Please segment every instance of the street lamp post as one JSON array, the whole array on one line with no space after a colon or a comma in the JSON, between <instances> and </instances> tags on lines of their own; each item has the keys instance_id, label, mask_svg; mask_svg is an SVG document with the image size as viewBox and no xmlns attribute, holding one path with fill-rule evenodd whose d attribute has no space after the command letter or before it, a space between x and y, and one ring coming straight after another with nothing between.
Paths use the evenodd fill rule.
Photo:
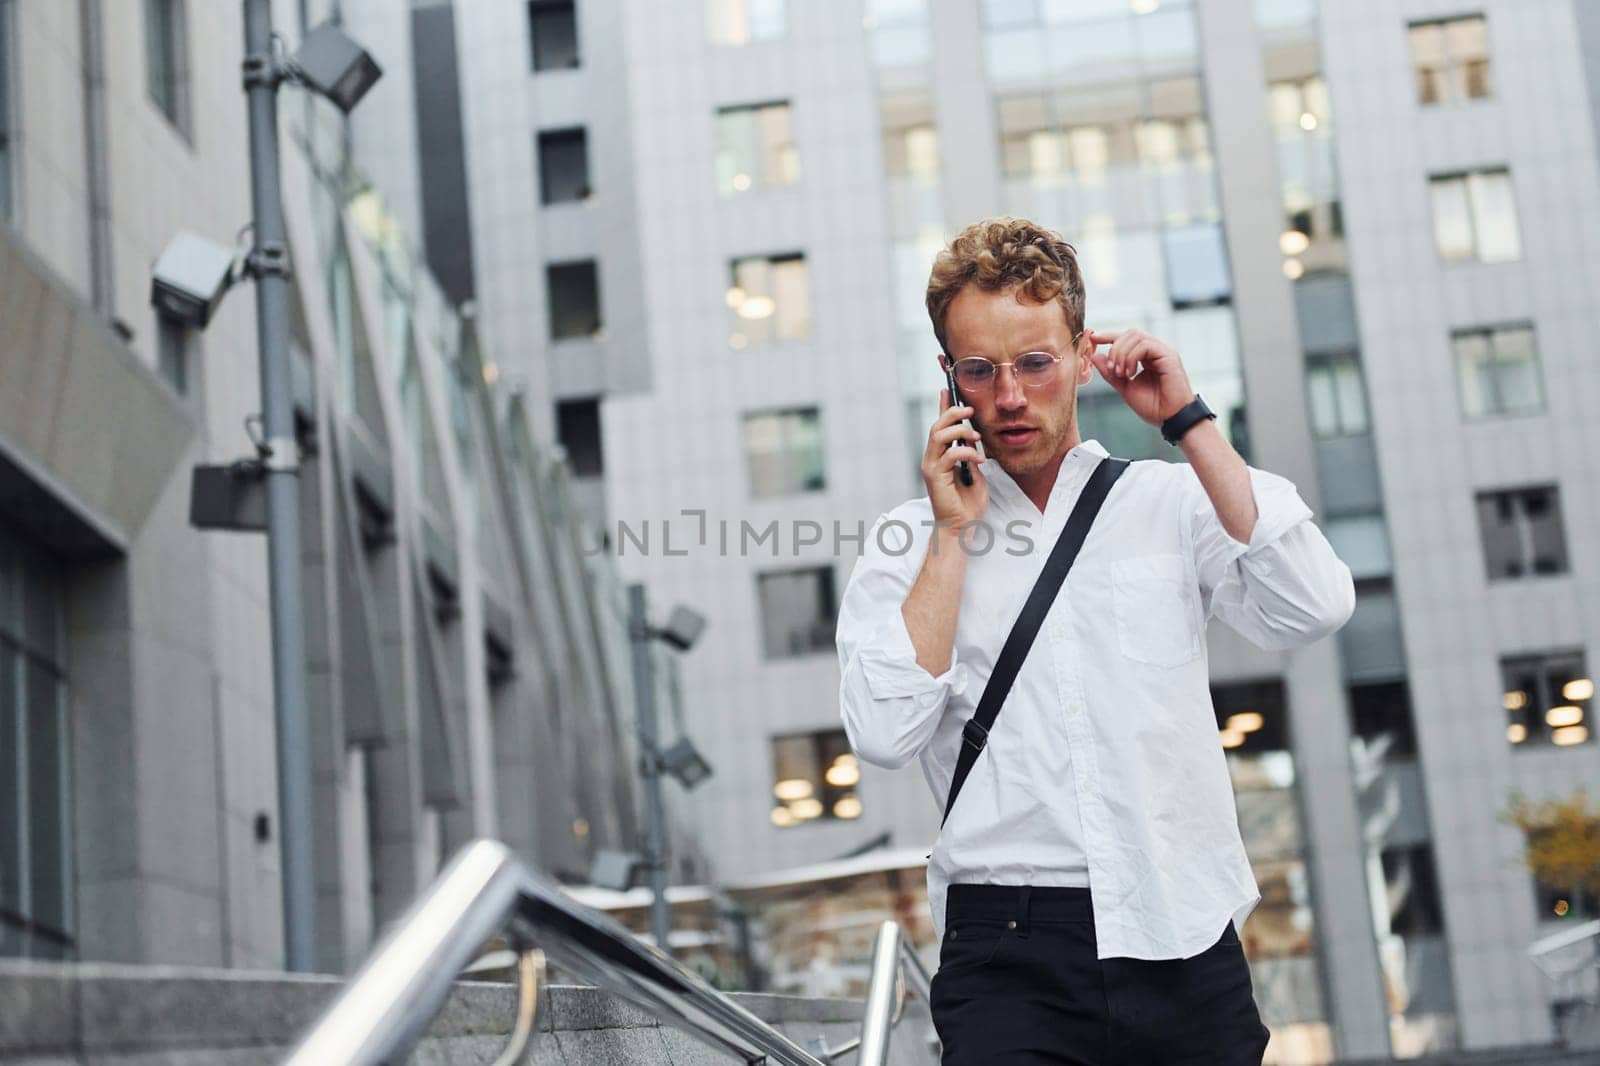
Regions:
<instances>
[{"instance_id":1,"label":"street lamp post","mask_svg":"<svg viewBox=\"0 0 1600 1066\"><path fill-rule=\"evenodd\" d=\"M271 0L244 0L245 30L244 83L248 101L254 243L247 264L256 281L258 337L264 446L262 464L266 493L279 816L286 968L293 972L312 972L316 967L316 909L304 626L300 575L301 553L297 442L295 436L288 348L289 314L288 257L280 185L277 115L278 72L272 53Z\"/></svg>"},{"instance_id":2,"label":"street lamp post","mask_svg":"<svg viewBox=\"0 0 1600 1066\"><path fill-rule=\"evenodd\" d=\"M642 865L647 869L651 890L651 929L657 948L670 955L669 938L671 923L670 909L666 897L669 857L661 781L663 774L674 776L687 788L692 788L710 776L711 769L685 736L664 753L661 747L651 640L658 638L681 651L690 648L704 628L705 619L685 607L675 609L667 626L659 629L649 624L644 584L629 585L629 624L636 705L636 732L640 753L645 831Z\"/></svg>"}]
</instances>

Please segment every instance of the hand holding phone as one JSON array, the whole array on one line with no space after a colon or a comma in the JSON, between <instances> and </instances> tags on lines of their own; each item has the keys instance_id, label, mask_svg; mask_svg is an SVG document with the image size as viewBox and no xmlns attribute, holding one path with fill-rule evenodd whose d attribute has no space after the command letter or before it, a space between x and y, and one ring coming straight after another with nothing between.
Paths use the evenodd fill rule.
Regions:
<instances>
[{"instance_id":1,"label":"hand holding phone","mask_svg":"<svg viewBox=\"0 0 1600 1066\"><path fill-rule=\"evenodd\" d=\"M966 406L956 382L953 366L946 360L944 368L951 406ZM970 487L973 483L973 476L970 463L963 459L956 464L957 477L963 485ZM959 441L952 441L948 447L955 447Z\"/></svg>"}]
</instances>

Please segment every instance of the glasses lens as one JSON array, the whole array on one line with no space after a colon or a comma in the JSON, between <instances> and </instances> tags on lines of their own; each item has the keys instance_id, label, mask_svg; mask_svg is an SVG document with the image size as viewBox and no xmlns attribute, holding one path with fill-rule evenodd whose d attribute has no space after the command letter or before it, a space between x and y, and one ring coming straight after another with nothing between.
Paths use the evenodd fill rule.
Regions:
<instances>
[{"instance_id":1,"label":"glasses lens","mask_svg":"<svg viewBox=\"0 0 1600 1066\"><path fill-rule=\"evenodd\" d=\"M1015 361L1015 371L1026 385L1040 385L1049 381L1054 375L1058 363L1054 357L1046 353L1034 352L1025 354Z\"/></svg>"},{"instance_id":2,"label":"glasses lens","mask_svg":"<svg viewBox=\"0 0 1600 1066\"><path fill-rule=\"evenodd\" d=\"M955 365L955 375L959 386L964 389L977 390L991 387L996 375L996 367L991 361L978 357L971 357L957 361Z\"/></svg>"}]
</instances>

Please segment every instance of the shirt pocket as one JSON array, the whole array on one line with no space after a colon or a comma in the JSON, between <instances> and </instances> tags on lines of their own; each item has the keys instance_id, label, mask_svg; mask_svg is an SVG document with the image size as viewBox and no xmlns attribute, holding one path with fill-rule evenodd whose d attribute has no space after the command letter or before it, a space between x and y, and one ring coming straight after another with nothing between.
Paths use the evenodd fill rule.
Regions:
<instances>
[{"instance_id":1,"label":"shirt pocket","mask_svg":"<svg viewBox=\"0 0 1600 1066\"><path fill-rule=\"evenodd\" d=\"M1161 554L1117 561L1112 564L1113 609L1121 654L1134 661L1160 667L1176 667L1191 661L1200 654L1200 636L1195 624L1195 594L1183 557L1175 554Z\"/></svg>"}]
</instances>

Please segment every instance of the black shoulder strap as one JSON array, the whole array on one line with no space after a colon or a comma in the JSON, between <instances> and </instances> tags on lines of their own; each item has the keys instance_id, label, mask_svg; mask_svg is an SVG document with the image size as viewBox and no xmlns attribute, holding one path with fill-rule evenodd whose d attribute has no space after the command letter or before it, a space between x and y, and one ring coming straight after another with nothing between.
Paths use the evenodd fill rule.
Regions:
<instances>
[{"instance_id":1,"label":"black shoulder strap","mask_svg":"<svg viewBox=\"0 0 1600 1066\"><path fill-rule=\"evenodd\" d=\"M963 739L941 825L947 818L964 783L985 746L992 727L1039 630L1112 486L1129 466L1128 460L1105 458L1098 464L1080 495L1000 653L973 717L964 725Z\"/></svg>"}]
</instances>

